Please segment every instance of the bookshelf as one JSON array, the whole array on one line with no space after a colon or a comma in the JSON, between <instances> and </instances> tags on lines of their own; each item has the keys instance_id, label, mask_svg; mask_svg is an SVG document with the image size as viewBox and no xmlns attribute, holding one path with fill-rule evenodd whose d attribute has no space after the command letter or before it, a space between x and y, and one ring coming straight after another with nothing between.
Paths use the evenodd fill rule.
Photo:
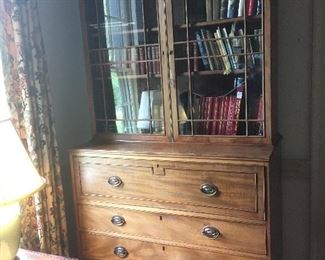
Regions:
<instances>
[{"instance_id":1,"label":"bookshelf","mask_svg":"<svg viewBox=\"0 0 325 260\"><path fill-rule=\"evenodd\" d=\"M225 15L221 20L221 2L227 2L210 0L193 2L189 1L169 1L171 6L167 23L170 29L168 33L169 46L173 48L171 56L171 68L174 72L172 80L174 84L171 88L172 95L177 97L172 104L175 111L181 102L185 109L188 121L178 119L174 120L175 141L188 141L192 138L200 142L209 142L225 138L237 141L243 137L249 137L250 142L262 140L269 136L266 127L268 123L264 109L266 101L264 76L265 70L264 29L264 19L262 2L257 5L256 0L254 7L249 7L250 1L228 1ZM211 14L217 7L217 14ZM228 3L232 2L232 6Z\"/></svg>"},{"instance_id":2,"label":"bookshelf","mask_svg":"<svg viewBox=\"0 0 325 260\"><path fill-rule=\"evenodd\" d=\"M95 134L105 139L132 140L152 140L184 142L220 142L218 141L269 143L272 137L271 115L264 109L270 102L270 83L267 79L270 72L270 50L265 48L265 35L269 29L263 1L257 0L237 0L233 1L213 0L200 1L186 0L166 0L162 2L152 0L124 1L82 1L85 37L91 84L90 88ZM221 125L235 125L236 130L226 131L215 129L202 130L202 125L213 127ZM148 107L140 109L141 103ZM141 111L145 116L139 115Z\"/></svg>"},{"instance_id":3,"label":"bookshelf","mask_svg":"<svg viewBox=\"0 0 325 260\"><path fill-rule=\"evenodd\" d=\"M280 154L277 144L275 108L276 93L272 78L274 79L271 24L275 4L272 0L80 0L89 80L90 105L94 120L94 140L80 147L70 151L70 157L75 209L79 259L149 259L212 260L216 259L245 260L255 259L272 260L281 259L281 210L279 158Z\"/></svg>"}]
</instances>

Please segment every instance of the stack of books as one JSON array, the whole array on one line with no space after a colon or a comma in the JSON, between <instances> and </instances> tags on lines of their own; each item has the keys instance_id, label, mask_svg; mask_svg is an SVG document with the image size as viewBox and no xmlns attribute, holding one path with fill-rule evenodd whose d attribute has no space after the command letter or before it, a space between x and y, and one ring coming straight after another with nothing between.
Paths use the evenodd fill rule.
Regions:
<instances>
[{"instance_id":1,"label":"stack of books","mask_svg":"<svg viewBox=\"0 0 325 260\"><path fill-rule=\"evenodd\" d=\"M244 16L244 11L246 12L246 16L252 16L261 14L261 8L262 0L210 0L206 0L205 7L206 5L206 21L222 19L234 18ZM246 10L243 9L246 1Z\"/></svg>"},{"instance_id":2,"label":"stack of books","mask_svg":"<svg viewBox=\"0 0 325 260\"><path fill-rule=\"evenodd\" d=\"M213 31L213 37L211 31L205 29L201 29L195 32L196 41L194 42L193 59L193 70L198 71L199 69L198 60L201 59L204 70L222 70L225 75L235 71L244 67L245 63L244 51L245 41L243 29L235 30L235 25L234 23L229 34L224 26L223 28L218 27L214 33ZM256 67L256 64L261 64L256 62L256 58L260 60L261 56L253 53L262 51L262 33L260 29L256 29L251 37L247 37L247 66L251 68Z\"/></svg>"},{"instance_id":3,"label":"stack of books","mask_svg":"<svg viewBox=\"0 0 325 260\"><path fill-rule=\"evenodd\" d=\"M241 81L239 86L237 86L236 91L236 95L231 95L212 97L201 97L198 106L199 106L198 110L200 122L199 127L199 133L205 135L237 135L238 122L244 87L244 82Z\"/></svg>"}]
</instances>

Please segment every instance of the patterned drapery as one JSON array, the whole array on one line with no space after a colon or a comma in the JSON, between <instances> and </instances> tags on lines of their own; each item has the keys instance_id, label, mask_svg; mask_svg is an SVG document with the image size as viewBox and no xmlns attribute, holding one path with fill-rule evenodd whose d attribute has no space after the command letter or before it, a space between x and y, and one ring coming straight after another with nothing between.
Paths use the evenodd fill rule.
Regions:
<instances>
[{"instance_id":1,"label":"patterned drapery","mask_svg":"<svg viewBox=\"0 0 325 260\"><path fill-rule=\"evenodd\" d=\"M58 160L58 149L55 134L52 106L49 91L48 75L37 5L37 0L0 0L0 25L1 33L0 37L1 53L7 96L14 125L26 143L30 156L40 175L46 179L48 185L42 191L22 203L22 232L21 247L44 252L61 255L68 255L67 231L60 168Z\"/></svg>"}]
</instances>

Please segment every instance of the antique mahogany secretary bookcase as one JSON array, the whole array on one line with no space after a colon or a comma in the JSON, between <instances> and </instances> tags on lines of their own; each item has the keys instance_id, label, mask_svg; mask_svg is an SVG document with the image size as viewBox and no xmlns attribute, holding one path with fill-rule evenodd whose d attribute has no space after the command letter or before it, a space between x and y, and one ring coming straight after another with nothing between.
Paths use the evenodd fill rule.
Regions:
<instances>
[{"instance_id":1,"label":"antique mahogany secretary bookcase","mask_svg":"<svg viewBox=\"0 0 325 260\"><path fill-rule=\"evenodd\" d=\"M213 260L281 259L280 185L275 118L272 54L272 22L274 1L267 0L80 0L89 88L89 101L93 118L94 139L70 152L74 196L79 259L144 259Z\"/></svg>"}]
</instances>

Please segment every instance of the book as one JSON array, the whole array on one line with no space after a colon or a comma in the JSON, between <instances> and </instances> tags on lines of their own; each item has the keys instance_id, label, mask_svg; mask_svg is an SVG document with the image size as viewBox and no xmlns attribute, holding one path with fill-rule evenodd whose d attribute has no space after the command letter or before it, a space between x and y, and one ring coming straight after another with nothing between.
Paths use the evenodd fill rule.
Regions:
<instances>
[{"instance_id":1,"label":"book","mask_svg":"<svg viewBox=\"0 0 325 260\"><path fill-rule=\"evenodd\" d=\"M223 42L221 32L219 26L214 34L220 54L222 55L222 58L224 66L224 74L227 75L227 74L231 73L232 70L231 67L228 55L227 56L227 52Z\"/></svg>"},{"instance_id":2,"label":"book","mask_svg":"<svg viewBox=\"0 0 325 260\"><path fill-rule=\"evenodd\" d=\"M244 12L245 0L239 0L238 9L237 14L238 14L237 16L239 17L244 16Z\"/></svg>"},{"instance_id":3,"label":"book","mask_svg":"<svg viewBox=\"0 0 325 260\"><path fill-rule=\"evenodd\" d=\"M256 5L256 15L260 15L262 11L262 0L257 0Z\"/></svg>"},{"instance_id":4,"label":"book","mask_svg":"<svg viewBox=\"0 0 325 260\"><path fill-rule=\"evenodd\" d=\"M220 122L218 121L220 117L220 97L215 97L214 99L213 106L212 119L213 119L211 127L211 131L210 134L213 135L217 135L218 133L219 124Z\"/></svg>"},{"instance_id":5,"label":"book","mask_svg":"<svg viewBox=\"0 0 325 260\"><path fill-rule=\"evenodd\" d=\"M204 49L205 49L209 66L210 70L214 70L215 65L214 64L213 58L211 57L212 53L212 51L209 44L206 32L206 30L202 29L200 29L201 36L203 44Z\"/></svg>"},{"instance_id":6,"label":"book","mask_svg":"<svg viewBox=\"0 0 325 260\"><path fill-rule=\"evenodd\" d=\"M254 29L254 51L259 52L263 52L263 44L262 33L262 29ZM258 54L254 54L255 61L258 66L261 66L262 60L262 53L256 53Z\"/></svg>"},{"instance_id":7,"label":"book","mask_svg":"<svg viewBox=\"0 0 325 260\"><path fill-rule=\"evenodd\" d=\"M229 0L220 0L220 11L219 18L222 19L226 19L227 17L228 1Z\"/></svg>"},{"instance_id":8,"label":"book","mask_svg":"<svg viewBox=\"0 0 325 260\"><path fill-rule=\"evenodd\" d=\"M240 38L236 37L235 32L235 23L234 23L231 28L231 30L229 34L229 36L231 39L230 41L231 43L234 56L234 61L236 65L237 70L238 69L243 67L240 54L242 53L243 49L241 45L241 41Z\"/></svg>"},{"instance_id":9,"label":"book","mask_svg":"<svg viewBox=\"0 0 325 260\"><path fill-rule=\"evenodd\" d=\"M219 54L217 46L215 41L213 41L214 37L213 39L211 32L208 30L206 30L206 35L208 40L209 48L210 48L212 57L211 58L214 64L214 69L219 70L223 70L222 59L219 58L221 57L216 57L221 54Z\"/></svg>"},{"instance_id":10,"label":"book","mask_svg":"<svg viewBox=\"0 0 325 260\"><path fill-rule=\"evenodd\" d=\"M219 120L220 118L218 133L220 135L224 135L225 133L225 129L227 116L228 110L228 96L225 96L220 98L221 102L220 115Z\"/></svg>"},{"instance_id":11,"label":"book","mask_svg":"<svg viewBox=\"0 0 325 260\"><path fill-rule=\"evenodd\" d=\"M196 42L193 42L193 69L194 73L196 71L198 71L198 56L197 49L198 47Z\"/></svg>"},{"instance_id":12,"label":"book","mask_svg":"<svg viewBox=\"0 0 325 260\"><path fill-rule=\"evenodd\" d=\"M255 15L256 5L256 0L246 0L246 16L251 16Z\"/></svg>"},{"instance_id":13,"label":"book","mask_svg":"<svg viewBox=\"0 0 325 260\"><path fill-rule=\"evenodd\" d=\"M212 4L212 0L205 0L206 4L206 21L211 21L212 19L212 11L213 9Z\"/></svg>"},{"instance_id":14,"label":"book","mask_svg":"<svg viewBox=\"0 0 325 260\"><path fill-rule=\"evenodd\" d=\"M228 0L227 14L227 18L233 18L237 17L238 11L238 0Z\"/></svg>"},{"instance_id":15,"label":"book","mask_svg":"<svg viewBox=\"0 0 325 260\"><path fill-rule=\"evenodd\" d=\"M225 132L226 135L236 135L237 133L238 122L240 111L241 102L242 98L242 93L237 93L237 95L235 96L230 96L229 99L229 106L227 118L228 121L227 122Z\"/></svg>"},{"instance_id":16,"label":"book","mask_svg":"<svg viewBox=\"0 0 325 260\"><path fill-rule=\"evenodd\" d=\"M204 120L205 119L206 119L205 123L205 127L204 132L206 134L210 134L211 130L212 122L208 120L210 120L212 119L213 109L214 97L205 97L206 107L206 111Z\"/></svg>"},{"instance_id":17,"label":"book","mask_svg":"<svg viewBox=\"0 0 325 260\"><path fill-rule=\"evenodd\" d=\"M200 54L203 65L205 69L209 69L210 67L209 68L209 63L207 57L206 58L207 54L206 51L204 47L202 39L200 35L200 33L201 32L197 31L195 33L197 44Z\"/></svg>"},{"instance_id":18,"label":"book","mask_svg":"<svg viewBox=\"0 0 325 260\"><path fill-rule=\"evenodd\" d=\"M218 20L220 16L220 0L211 0L213 1L212 4L212 19L214 20Z\"/></svg>"},{"instance_id":19,"label":"book","mask_svg":"<svg viewBox=\"0 0 325 260\"><path fill-rule=\"evenodd\" d=\"M226 28L225 27L222 29L222 33L224 37L224 41L226 49L231 66L232 70L234 70L238 69L238 67L234 55L233 51Z\"/></svg>"}]
</instances>

